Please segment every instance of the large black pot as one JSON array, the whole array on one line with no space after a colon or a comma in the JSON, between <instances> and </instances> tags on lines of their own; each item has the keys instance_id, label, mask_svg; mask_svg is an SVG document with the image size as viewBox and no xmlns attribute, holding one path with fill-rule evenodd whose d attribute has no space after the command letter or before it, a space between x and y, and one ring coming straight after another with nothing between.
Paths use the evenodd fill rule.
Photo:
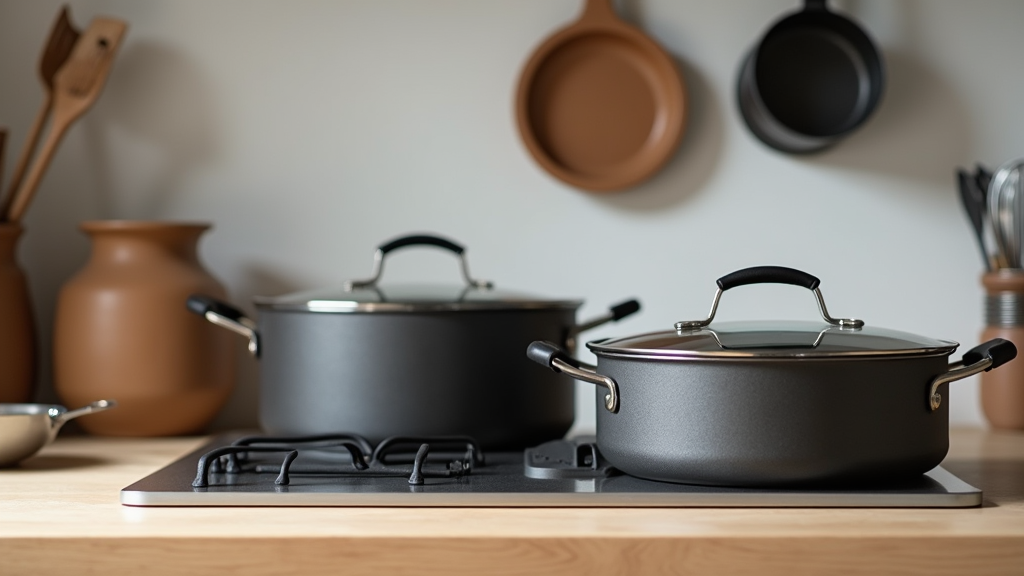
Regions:
<instances>
[{"instance_id":1,"label":"large black pot","mask_svg":"<svg viewBox=\"0 0 1024 576\"><path fill-rule=\"evenodd\" d=\"M773 25L755 48L750 51L742 66L737 85L738 104L744 121L753 134L764 143L783 152L808 153L825 149L864 123L879 104L884 89L885 75L881 55L868 35L854 22L828 10L824 0L807 0L804 9L788 15Z\"/></svg>"},{"instance_id":2,"label":"large black pot","mask_svg":"<svg viewBox=\"0 0 1024 576\"><path fill-rule=\"evenodd\" d=\"M473 436L483 447L520 448L562 437L574 421L574 383L561 375L539 376L520 351L539 335L572 349L577 333L636 312L640 304L631 300L611 308L607 314L579 325L574 318L582 300L547 299L493 288L490 283L470 279L462 246L436 236L404 236L377 248L373 278L333 289L254 299L259 315L257 324L229 305L198 294L189 299L190 310L249 338L251 352L261 359L259 422L267 434L294 435L353 432L376 442L390 436ZM446 248L460 257L465 284L449 286L379 286L385 254L413 244Z\"/></svg>"},{"instance_id":3,"label":"large black pot","mask_svg":"<svg viewBox=\"0 0 1024 576\"><path fill-rule=\"evenodd\" d=\"M1014 358L1017 349L1008 340L994 339L966 353L961 363L947 364L947 358L959 344L865 325L859 320L830 318L814 276L788 268L760 267L740 271L720 278L711 313L704 321L677 323L674 330L587 343L599 359L596 367L577 362L551 343L533 342L526 355L551 369L605 388L598 401L597 444L608 461L626 473L655 480L725 486L774 486L884 482L919 475L938 465L948 450L948 410L945 384L998 366ZM726 322L710 325L722 292L736 286L768 282L800 285L813 290L825 322Z\"/></svg>"}]
</instances>

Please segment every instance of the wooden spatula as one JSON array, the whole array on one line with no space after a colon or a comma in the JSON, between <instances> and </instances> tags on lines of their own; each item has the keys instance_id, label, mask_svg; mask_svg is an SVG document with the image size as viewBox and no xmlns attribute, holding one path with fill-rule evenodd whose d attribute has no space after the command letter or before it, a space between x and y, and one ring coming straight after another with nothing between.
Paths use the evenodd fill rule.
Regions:
<instances>
[{"instance_id":1,"label":"wooden spatula","mask_svg":"<svg viewBox=\"0 0 1024 576\"><path fill-rule=\"evenodd\" d=\"M30 161L38 145L39 137L51 111L53 100L53 83L55 75L68 58L81 33L72 25L68 7L64 5L54 24L40 60L39 72L45 91L44 101L30 129L20 156L15 168L6 194L0 207L0 215L6 214L9 210L15 193L19 188Z\"/></svg>"},{"instance_id":2,"label":"wooden spatula","mask_svg":"<svg viewBox=\"0 0 1024 576\"><path fill-rule=\"evenodd\" d=\"M59 69L53 79L53 113L51 127L43 146L24 182L12 199L9 208L4 215L4 220L15 222L20 221L40 182L63 136L72 123L84 113L97 99L104 85L113 61L127 28L127 24L119 20L107 18L96 18L79 38L66 62Z\"/></svg>"}]
</instances>

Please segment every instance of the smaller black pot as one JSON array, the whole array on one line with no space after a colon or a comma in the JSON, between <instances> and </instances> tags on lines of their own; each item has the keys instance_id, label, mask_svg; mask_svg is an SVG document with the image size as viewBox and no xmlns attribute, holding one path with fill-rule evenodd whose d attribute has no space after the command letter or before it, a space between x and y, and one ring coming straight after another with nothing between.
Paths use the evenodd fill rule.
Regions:
<instances>
[{"instance_id":1,"label":"smaller black pot","mask_svg":"<svg viewBox=\"0 0 1024 576\"><path fill-rule=\"evenodd\" d=\"M828 10L824 0L807 0L804 9L790 15L775 23L744 61L739 77L737 94L739 107L744 121L755 136L770 147L789 153L809 153L825 149L863 124L876 108L881 98L885 80L884 68L880 53L866 33L852 21Z\"/></svg>"},{"instance_id":2,"label":"smaller black pot","mask_svg":"<svg viewBox=\"0 0 1024 576\"><path fill-rule=\"evenodd\" d=\"M831 318L825 308L816 277L788 268L762 267L743 270L720 278L711 313L706 320L677 323L674 330L587 343L598 358L598 367L582 364L549 342L535 342L527 348L527 357L551 369L604 388L606 393L598 400L597 443L606 460L630 475L661 481L728 486L788 486L810 484L872 484L919 476L939 464L948 451L948 407L944 401L946 384L996 367L1014 358L1017 350L1011 342L997 338L967 352L959 363L947 364L947 358L959 344L865 325L860 320ZM816 296L824 322L711 323L724 290L753 283L785 283L807 287Z\"/></svg>"}]
</instances>

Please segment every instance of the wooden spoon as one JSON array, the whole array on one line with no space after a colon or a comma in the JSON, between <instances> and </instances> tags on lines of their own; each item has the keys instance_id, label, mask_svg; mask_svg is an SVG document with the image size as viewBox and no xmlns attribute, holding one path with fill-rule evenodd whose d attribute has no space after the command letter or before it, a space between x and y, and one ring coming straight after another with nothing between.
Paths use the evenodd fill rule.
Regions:
<instances>
[{"instance_id":1,"label":"wooden spoon","mask_svg":"<svg viewBox=\"0 0 1024 576\"><path fill-rule=\"evenodd\" d=\"M76 43L70 56L54 77L53 102L53 118L50 131L40 153L24 183L12 200L6 220L13 222L20 221L60 141L72 123L85 112L96 101L108 75L116 53L126 32L127 24L120 20L105 18L94 19Z\"/></svg>"},{"instance_id":2,"label":"wooden spoon","mask_svg":"<svg viewBox=\"0 0 1024 576\"><path fill-rule=\"evenodd\" d=\"M38 145L39 137L48 118L53 104L53 80L57 72L66 61L80 35L79 31L72 25L68 7L64 5L54 24L40 60L39 74L45 88L45 99L30 129L3 202L0 206L0 216L8 213L15 193L22 182L30 160Z\"/></svg>"}]
</instances>

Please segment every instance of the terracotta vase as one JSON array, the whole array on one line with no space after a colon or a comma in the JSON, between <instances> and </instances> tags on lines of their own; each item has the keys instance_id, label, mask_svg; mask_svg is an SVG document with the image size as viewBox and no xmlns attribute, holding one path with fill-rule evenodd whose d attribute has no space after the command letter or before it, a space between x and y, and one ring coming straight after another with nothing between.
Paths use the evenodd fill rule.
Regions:
<instances>
[{"instance_id":1,"label":"terracotta vase","mask_svg":"<svg viewBox=\"0 0 1024 576\"><path fill-rule=\"evenodd\" d=\"M119 407L81 420L81 426L91 433L118 436L153 436L186 434L201 431L224 406L234 384L234 340L231 334L187 311L186 298L196 292L227 297L223 286L203 268L196 251L199 238L210 226L205 224L120 221L84 222L81 227L92 239L92 254L85 267L64 285L58 298L54 336L54 374L56 391L67 406L81 406L99 399L115 399Z\"/></svg>"},{"instance_id":2,"label":"terracotta vase","mask_svg":"<svg viewBox=\"0 0 1024 576\"><path fill-rule=\"evenodd\" d=\"M0 402L31 402L34 390L35 366L35 332L30 299L25 275L18 265L15 254L18 241L22 233L22 228L15 224L0 224Z\"/></svg>"},{"instance_id":3,"label":"terracotta vase","mask_svg":"<svg viewBox=\"0 0 1024 576\"><path fill-rule=\"evenodd\" d=\"M1024 352L1024 271L1004 269L983 275L982 282L986 289L986 327L981 336L982 342L994 338L1004 338L1014 343L1018 349L1018 357L998 370L982 373L980 377L981 403L987 421L995 429L1024 430Z\"/></svg>"}]
</instances>

